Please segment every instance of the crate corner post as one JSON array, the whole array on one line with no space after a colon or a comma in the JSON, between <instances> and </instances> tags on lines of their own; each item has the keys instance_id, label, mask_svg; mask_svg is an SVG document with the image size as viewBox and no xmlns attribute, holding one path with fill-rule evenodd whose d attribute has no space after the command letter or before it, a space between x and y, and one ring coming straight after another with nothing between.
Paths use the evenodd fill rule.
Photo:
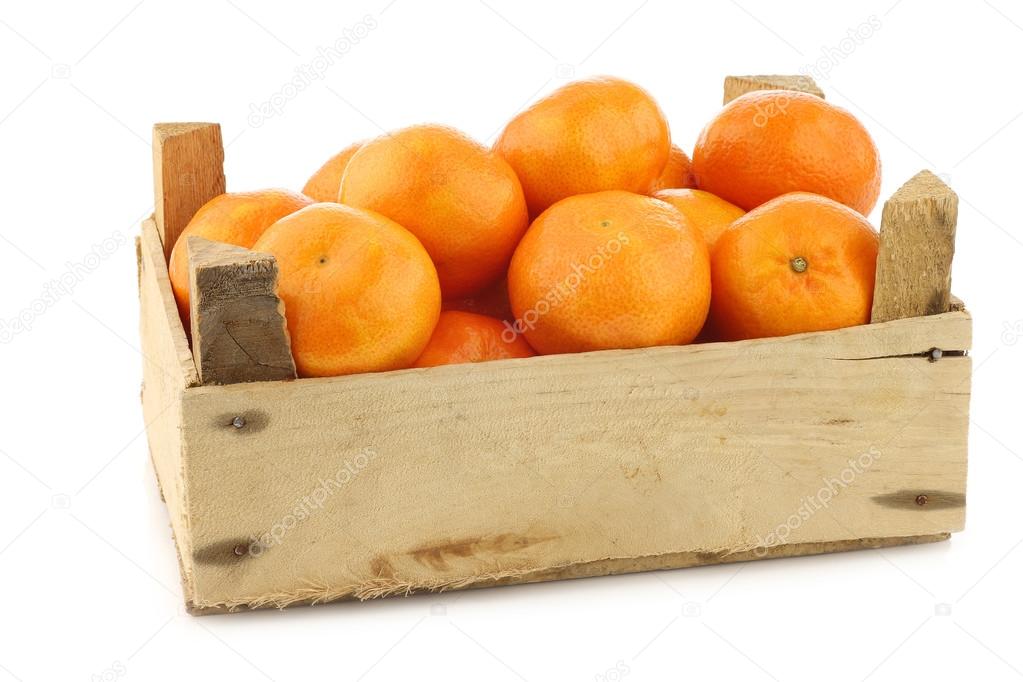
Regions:
<instances>
[{"instance_id":1,"label":"crate corner post","mask_svg":"<svg viewBox=\"0 0 1023 682\"><path fill-rule=\"evenodd\" d=\"M276 260L272 255L190 235L186 243L189 273L191 340L199 380L203 385L288 380L297 378L285 316L284 304L277 294L279 272Z\"/></svg>"},{"instance_id":2,"label":"crate corner post","mask_svg":"<svg viewBox=\"0 0 1023 682\"><path fill-rule=\"evenodd\" d=\"M871 321L882 322L909 317L932 315L949 311L951 304L951 268L954 254L959 197L940 178L929 171L923 169L905 183L883 204Z\"/></svg>"},{"instance_id":3,"label":"crate corner post","mask_svg":"<svg viewBox=\"0 0 1023 682\"><path fill-rule=\"evenodd\" d=\"M824 98L824 93L810 75L730 75L725 78L723 88L723 104L726 105L734 99L746 93L764 90L784 90L802 92Z\"/></svg>"},{"instance_id":4,"label":"crate corner post","mask_svg":"<svg viewBox=\"0 0 1023 682\"><path fill-rule=\"evenodd\" d=\"M152 134L154 190L155 198L155 219L167 260L178 237L199 208L205 203L226 190L224 171L224 152L221 129L219 123L155 123Z\"/></svg>"}]
</instances>

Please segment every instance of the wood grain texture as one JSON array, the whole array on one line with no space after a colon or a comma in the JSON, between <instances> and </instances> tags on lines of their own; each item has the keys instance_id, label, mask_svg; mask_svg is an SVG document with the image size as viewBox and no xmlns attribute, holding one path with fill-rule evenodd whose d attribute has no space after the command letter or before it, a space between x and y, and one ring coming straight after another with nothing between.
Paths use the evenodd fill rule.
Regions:
<instances>
[{"instance_id":1,"label":"wood grain texture","mask_svg":"<svg viewBox=\"0 0 1023 682\"><path fill-rule=\"evenodd\" d=\"M181 431L182 404L185 388L198 385L198 377L171 291L163 248L154 220L150 218L143 222L137 244L140 308L140 333L143 362L142 406L151 458L161 492L170 513L172 530L179 553L184 556L191 555L191 537L185 516L181 513L187 506ZM182 563L182 580L186 594L190 593L190 569Z\"/></svg>"},{"instance_id":2,"label":"wood grain texture","mask_svg":"<svg viewBox=\"0 0 1023 682\"><path fill-rule=\"evenodd\" d=\"M167 261L178 237L199 208L212 198L227 191L223 168L224 154L220 124L211 123L156 123L153 129L153 151L155 206L155 218Z\"/></svg>"},{"instance_id":3,"label":"wood grain texture","mask_svg":"<svg viewBox=\"0 0 1023 682\"><path fill-rule=\"evenodd\" d=\"M970 317L963 311L828 332L740 342L564 355L323 379L190 388L183 394L181 435L187 499L176 514L188 519L189 547L181 556L190 577L189 603L198 610L356 598L629 570L766 557L800 545L829 551L870 538L904 539L945 534L963 528L965 487L970 358L955 354L930 363L921 355L933 347L963 351L970 348ZM951 504L904 505L905 495L937 492Z\"/></svg>"},{"instance_id":4,"label":"wood grain texture","mask_svg":"<svg viewBox=\"0 0 1023 682\"><path fill-rule=\"evenodd\" d=\"M189 264L192 347L200 382L205 385L294 379L297 375L285 319L284 304L277 295L278 267L272 255L197 237L189 237L187 242Z\"/></svg>"},{"instance_id":5,"label":"wood grain texture","mask_svg":"<svg viewBox=\"0 0 1023 682\"><path fill-rule=\"evenodd\" d=\"M958 196L935 175L925 169L912 178L887 200L882 211L879 248L871 320L877 322L940 313L949 309L951 292L951 267L954 253L958 206Z\"/></svg>"},{"instance_id":6,"label":"wood grain texture","mask_svg":"<svg viewBox=\"0 0 1023 682\"><path fill-rule=\"evenodd\" d=\"M177 310L170 283L167 264L163 257L164 249L154 218L150 217L143 222L138 243L140 296L142 310L143 352L148 362L152 363L164 374L174 377L174 383L184 388L199 385L198 375L184 328Z\"/></svg>"},{"instance_id":7,"label":"wood grain texture","mask_svg":"<svg viewBox=\"0 0 1023 682\"><path fill-rule=\"evenodd\" d=\"M938 533L932 535L880 538L867 538L840 542L788 544L771 547L761 552L756 551L730 554L693 552L671 553L647 557L602 560L552 569L541 569L477 581L465 586L465 590L534 583L547 581L589 578L659 570L666 570L768 559L784 558L922 544L947 541L951 533ZM360 599L356 594L349 594L332 599L324 599L323 594L313 594L286 603L264 600L228 606L200 606L186 600L186 608L191 615L215 615L245 609L279 608L283 606L311 605ZM415 594L432 591L424 588L414 588L403 594Z\"/></svg>"},{"instance_id":8,"label":"wood grain texture","mask_svg":"<svg viewBox=\"0 0 1023 682\"><path fill-rule=\"evenodd\" d=\"M812 77L804 75L752 75L748 76L726 76L724 84L723 104L727 104L734 99L749 92L764 90L790 90L808 93L824 99L824 94Z\"/></svg>"}]
</instances>

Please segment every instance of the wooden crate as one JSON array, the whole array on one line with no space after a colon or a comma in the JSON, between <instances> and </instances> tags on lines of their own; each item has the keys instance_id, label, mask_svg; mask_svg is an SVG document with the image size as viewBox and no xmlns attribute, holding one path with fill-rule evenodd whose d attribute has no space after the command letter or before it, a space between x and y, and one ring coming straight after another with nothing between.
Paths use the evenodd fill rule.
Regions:
<instances>
[{"instance_id":1,"label":"wooden crate","mask_svg":"<svg viewBox=\"0 0 1023 682\"><path fill-rule=\"evenodd\" d=\"M340 377L202 386L171 292L166 261L171 239L203 201L223 189L219 128L178 123L155 134L160 220L145 220L138 243L144 383L142 397L152 459L170 515L188 609L200 613L612 574L944 540L964 526L972 320L957 301L940 313L826 332L750 341L573 354ZM882 248L891 258L909 259L903 251ZM885 219L898 222L897 205Z\"/></svg>"}]
</instances>

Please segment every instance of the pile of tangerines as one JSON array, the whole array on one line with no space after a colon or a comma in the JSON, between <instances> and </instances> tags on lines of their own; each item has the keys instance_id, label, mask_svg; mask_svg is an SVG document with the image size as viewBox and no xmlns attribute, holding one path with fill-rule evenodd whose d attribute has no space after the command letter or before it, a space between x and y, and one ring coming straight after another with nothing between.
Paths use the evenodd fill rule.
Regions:
<instances>
[{"instance_id":1,"label":"pile of tangerines","mask_svg":"<svg viewBox=\"0 0 1023 682\"><path fill-rule=\"evenodd\" d=\"M203 205L183 233L171 256L169 276L187 328L189 304L186 238L193 235L273 254L280 268L279 286L299 375L324 376L548 354L776 336L862 324L869 319L879 238L863 216L873 208L880 190L880 164L876 147L864 127L849 113L810 94L773 90L749 93L729 102L701 133L690 158L672 142L664 114L646 90L618 78L597 78L568 84L514 117L489 149L455 130L437 125L414 126L349 146L330 159L298 193L282 190L224 194Z\"/></svg>"}]
</instances>

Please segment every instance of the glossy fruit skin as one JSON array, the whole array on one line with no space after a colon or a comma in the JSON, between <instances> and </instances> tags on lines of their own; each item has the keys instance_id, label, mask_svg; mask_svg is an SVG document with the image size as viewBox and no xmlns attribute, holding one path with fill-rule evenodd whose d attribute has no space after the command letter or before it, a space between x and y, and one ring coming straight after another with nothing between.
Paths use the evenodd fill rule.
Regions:
<instances>
[{"instance_id":1,"label":"glossy fruit skin","mask_svg":"<svg viewBox=\"0 0 1023 682\"><path fill-rule=\"evenodd\" d=\"M690 225L698 229L704 236L708 249L712 250L718 238L733 222L746 214L744 210L708 192L694 189L682 188L684 189L667 189L654 193L654 197L670 204L682 213Z\"/></svg>"},{"instance_id":2,"label":"glossy fruit skin","mask_svg":"<svg viewBox=\"0 0 1023 682\"><path fill-rule=\"evenodd\" d=\"M522 337L512 332L510 327L501 321L487 316L459 311L443 311L427 346L415 363L414 367L430 367L449 364L470 363L512 358L534 357L534 352Z\"/></svg>"},{"instance_id":3,"label":"glossy fruit skin","mask_svg":"<svg viewBox=\"0 0 1023 682\"><path fill-rule=\"evenodd\" d=\"M703 238L671 205L649 197L622 191L608 191L567 198L555 204L534 221L512 258L508 277L511 306L516 316L515 327L538 353L546 354L688 343L697 335L706 317L710 298L709 255Z\"/></svg>"},{"instance_id":4,"label":"glossy fruit skin","mask_svg":"<svg viewBox=\"0 0 1023 682\"><path fill-rule=\"evenodd\" d=\"M511 120L494 145L494 149L510 163L521 180L531 216L537 216L555 202L574 195L614 189L646 194L665 167L669 159L670 137L667 122L657 103L645 90L623 79L604 77L571 82L537 102Z\"/></svg>"},{"instance_id":5,"label":"glossy fruit skin","mask_svg":"<svg viewBox=\"0 0 1023 682\"><path fill-rule=\"evenodd\" d=\"M271 189L249 192L227 193L215 197L199 208L176 242L169 259L169 276L180 315L187 329L189 324L190 312L187 242L188 236L196 236L250 249L264 231L278 220L313 203L307 196L283 189Z\"/></svg>"},{"instance_id":6,"label":"glossy fruit skin","mask_svg":"<svg viewBox=\"0 0 1023 682\"><path fill-rule=\"evenodd\" d=\"M871 225L857 212L828 198L806 193L791 193L775 199L750 212L738 220L719 238L712 255L712 299L710 322L721 341L781 336L805 332L830 330L869 323L879 237ZM793 261L798 258L804 259L805 271L796 271L804 265Z\"/></svg>"},{"instance_id":7,"label":"glossy fruit skin","mask_svg":"<svg viewBox=\"0 0 1023 682\"><path fill-rule=\"evenodd\" d=\"M300 377L328 376L409 368L428 343L440 313L440 290L435 268L421 243L405 228L381 215L337 204L319 202L273 224L252 248L275 256L279 269L279 295L284 303L292 349Z\"/></svg>"},{"instance_id":8,"label":"glossy fruit skin","mask_svg":"<svg viewBox=\"0 0 1023 682\"><path fill-rule=\"evenodd\" d=\"M865 215L875 206L880 190L881 166L877 149L870 135L858 120L848 112L813 95L789 91L768 90L748 93L733 100L704 128L694 148L693 171L698 186L748 211L782 194L799 191L825 195Z\"/></svg>"},{"instance_id":9,"label":"glossy fruit skin","mask_svg":"<svg viewBox=\"0 0 1023 682\"><path fill-rule=\"evenodd\" d=\"M516 245L528 226L528 216L521 186L512 168L496 154L454 129L435 125L422 125L408 128L377 138L365 144L350 160L341 183L340 201L346 205L376 211L399 223L418 237L435 263L445 299L469 295L502 277Z\"/></svg>"},{"instance_id":10,"label":"glossy fruit skin","mask_svg":"<svg viewBox=\"0 0 1023 682\"><path fill-rule=\"evenodd\" d=\"M646 193L653 195L664 189L691 188L695 186L695 181L692 174L691 161L688 155L677 145L671 144L668 161L661 173L655 180Z\"/></svg>"},{"instance_id":11,"label":"glossy fruit skin","mask_svg":"<svg viewBox=\"0 0 1023 682\"><path fill-rule=\"evenodd\" d=\"M341 179L345 169L352 156L360 149L365 141L358 141L349 145L326 161L309 179L303 188L302 193L319 202L338 202Z\"/></svg>"}]
</instances>

